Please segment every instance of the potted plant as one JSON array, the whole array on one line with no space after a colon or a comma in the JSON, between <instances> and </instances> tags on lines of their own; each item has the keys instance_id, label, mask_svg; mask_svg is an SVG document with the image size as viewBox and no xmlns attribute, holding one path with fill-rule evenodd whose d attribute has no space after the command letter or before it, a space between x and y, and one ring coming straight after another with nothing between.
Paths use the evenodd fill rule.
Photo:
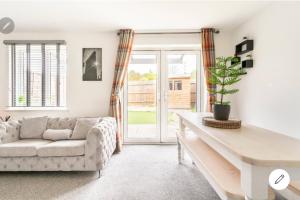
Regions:
<instances>
[{"instance_id":1,"label":"potted plant","mask_svg":"<svg viewBox=\"0 0 300 200\"><path fill-rule=\"evenodd\" d=\"M244 70L241 67L241 63L239 58L235 57L220 57L216 58L216 62L215 66L210 68L209 70L212 76L212 77L209 81L209 83L216 85L216 89L210 90L209 91L210 94L216 95L216 100L213 106L213 112L215 120L228 120L230 112L230 102L224 100L225 95L228 95L236 93L240 90L229 87L241 80L241 75L245 74Z\"/></svg>"}]
</instances>

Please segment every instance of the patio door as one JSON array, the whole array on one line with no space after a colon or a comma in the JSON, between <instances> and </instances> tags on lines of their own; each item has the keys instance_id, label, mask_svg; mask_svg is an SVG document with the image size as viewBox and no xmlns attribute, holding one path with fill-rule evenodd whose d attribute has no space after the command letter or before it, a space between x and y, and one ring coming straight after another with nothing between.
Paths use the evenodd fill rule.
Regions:
<instances>
[{"instance_id":1,"label":"patio door","mask_svg":"<svg viewBox=\"0 0 300 200\"><path fill-rule=\"evenodd\" d=\"M156 143L160 142L160 120L160 107L161 109L160 100L160 51L133 51L131 57L130 63L128 67L127 84L125 84L124 101L126 105L124 107L124 122L125 120L124 129L125 135L124 142L128 142Z\"/></svg>"},{"instance_id":2,"label":"patio door","mask_svg":"<svg viewBox=\"0 0 300 200\"><path fill-rule=\"evenodd\" d=\"M128 69L127 80L125 85L124 98L125 105L124 106L124 143L171 143L176 142L176 133L178 130L178 118L176 114L177 111L186 110L196 111L200 106L199 81L196 77L200 77L200 60L199 51L133 51Z\"/></svg>"},{"instance_id":3,"label":"patio door","mask_svg":"<svg viewBox=\"0 0 300 200\"><path fill-rule=\"evenodd\" d=\"M161 124L162 122L161 131L162 129L161 140L163 142L176 142L176 133L179 129L179 119L175 112L182 111L191 111L195 112L200 109L200 79L201 75L200 71L200 51L163 51L162 55L164 58L162 72L162 83L163 87L161 87L164 100L161 103L162 111Z\"/></svg>"}]
</instances>

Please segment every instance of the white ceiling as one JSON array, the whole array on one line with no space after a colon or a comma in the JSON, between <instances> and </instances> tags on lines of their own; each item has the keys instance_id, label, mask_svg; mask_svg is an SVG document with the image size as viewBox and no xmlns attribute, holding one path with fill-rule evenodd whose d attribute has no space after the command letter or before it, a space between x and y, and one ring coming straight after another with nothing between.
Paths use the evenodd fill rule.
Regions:
<instances>
[{"instance_id":1,"label":"white ceiling","mask_svg":"<svg viewBox=\"0 0 300 200\"><path fill-rule=\"evenodd\" d=\"M179 1L141 1L114 1L116 0L107 1L101 0L97 1L61 0L45 0L17 1L13 0L7 1L0 0L0 18L5 17L10 17L15 21L16 27L15 32L52 32L75 31L110 31L122 28L132 28L136 30L169 30L198 29L202 27L215 27L222 30L234 28L248 19L270 4L270 2L261 2L257 1L245 2L239 1L229 2L217 1L209 2L199 1L195 2Z\"/></svg>"}]
</instances>

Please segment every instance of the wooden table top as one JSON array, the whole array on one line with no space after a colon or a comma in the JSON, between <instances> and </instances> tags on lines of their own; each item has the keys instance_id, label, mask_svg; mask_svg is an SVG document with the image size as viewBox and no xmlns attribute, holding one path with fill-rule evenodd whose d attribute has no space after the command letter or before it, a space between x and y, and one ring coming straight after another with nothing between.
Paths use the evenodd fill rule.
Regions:
<instances>
[{"instance_id":1,"label":"wooden table top","mask_svg":"<svg viewBox=\"0 0 300 200\"><path fill-rule=\"evenodd\" d=\"M204 126L202 123L202 117L209 115L206 113L195 113L184 111L186 112L177 112L178 116L183 120L186 125L194 130L200 130L195 133L198 134L205 134L226 148L245 162L255 165L266 166L281 166L300 167L300 140L268 130L250 125L244 125L244 123L240 129L221 129Z\"/></svg>"}]
</instances>

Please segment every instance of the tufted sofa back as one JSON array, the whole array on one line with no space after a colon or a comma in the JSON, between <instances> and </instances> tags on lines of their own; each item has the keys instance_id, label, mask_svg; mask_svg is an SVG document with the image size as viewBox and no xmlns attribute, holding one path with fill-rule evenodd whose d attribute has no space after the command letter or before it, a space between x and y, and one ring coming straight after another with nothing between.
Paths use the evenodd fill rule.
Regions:
<instances>
[{"instance_id":1,"label":"tufted sofa back","mask_svg":"<svg viewBox=\"0 0 300 200\"><path fill-rule=\"evenodd\" d=\"M77 118L50 118L49 116L47 124L47 129L69 129L74 130L77 120Z\"/></svg>"}]
</instances>

